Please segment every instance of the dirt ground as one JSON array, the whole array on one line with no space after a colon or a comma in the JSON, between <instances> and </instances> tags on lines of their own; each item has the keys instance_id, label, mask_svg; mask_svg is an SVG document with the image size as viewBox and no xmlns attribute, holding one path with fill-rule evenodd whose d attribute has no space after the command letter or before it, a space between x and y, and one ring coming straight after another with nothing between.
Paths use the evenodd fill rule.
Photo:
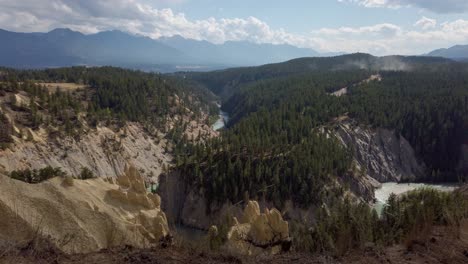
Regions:
<instances>
[{"instance_id":1,"label":"dirt ground","mask_svg":"<svg viewBox=\"0 0 468 264\"><path fill-rule=\"evenodd\" d=\"M78 84L74 83L37 83L40 85L44 85L49 91L51 93L55 92L58 89L56 88L60 88L63 91L71 91L88 87L87 85Z\"/></svg>"},{"instance_id":2,"label":"dirt ground","mask_svg":"<svg viewBox=\"0 0 468 264\"><path fill-rule=\"evenodd\" d=\"M175 246L167 247L158 247L147 249L138 249L130 247L124 247L101 251L96 253L67 255L60 252L47 244L35 245L29 244L6 251L0 248L0 263L29 264L36 263L40 264L51 263L75 264L82 263L99 264L122 263L128 264L139 263L192 263L196 264L225 263L243 263L247 264L270 263L282 263L286 264L297 263L368 263L389 264L406 263L410 264L425 263L439 263L456 264L468 263L468 221L462 224L460 230L455 230L444 227L436 227L423 236L401 245L380 249L370 246L366 249L354 251L343 257L337 258L293 252L272 256L260 256L254 257L234 256L219 252L203 252Z\"/></svg>"}]
</instances>

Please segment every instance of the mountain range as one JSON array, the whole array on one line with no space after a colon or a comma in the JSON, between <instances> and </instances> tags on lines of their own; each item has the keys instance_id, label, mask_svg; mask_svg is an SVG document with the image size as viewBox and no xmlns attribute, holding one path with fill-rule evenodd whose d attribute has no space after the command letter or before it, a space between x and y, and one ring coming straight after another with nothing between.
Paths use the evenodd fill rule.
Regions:
<instances>
[{"instance_id":1,"label":"mountain range","mask_svg":"<svg viewBox=\"0 0 468 264\"><path fill-rule=\"evenodd\" d=\"M19 68L47 68L82 65L91 66L98 66L107 65L161 72L188 71L203 71L242 66L253 66L281 62L304 57L320 57L340 55L344 53L329 53L325 54L306 48L300 48L290 45L260 44L244 41L230 41L220 44L216 44L202 40L186 39L179 35L157 39L131 34L116 30L110 31L104 31L94 34L85 34L65 28L58 28L46 33L23 33L0 30L0 66ZM425 56L440 57L458 60L468 60L468 45L457 45L450 48L433 50Z\"/></svg>"},{"instance_id":2,"label":"mountain range","mask_svg":"<svg viewBox=\"0 0 468 264\"><path fill-rule=\"evenodd\" d=\"M444 48L435 50L427 54L428 56L441 57L453 59L458 60L467 60L468 58L468 45L455 45L455 46L448 48Z\"/></svg>"},{"instance_id":3,"label":"mountain range","mask_svg":"<svg viewBox=\"0 0 468 264\"><path fill-rule=\"evenodd\" d=\"M314 50L296 47L289 45L257 44L243 41L229 41L222 44L215 44L205 41L186 39L180 36L164 37L156 40L146 37L133 35L119 31L105 31L88 35L68 29L59 28L46 33L20 33L0 30L0 65L9 67L22 68L38 68L83 65L95 66L108 65L157 71L196 70L203 70L216 69L235 66L248 66L279 62L301 57L324 56L331 54L320 54Z\"/></svg>"}]
</instances>

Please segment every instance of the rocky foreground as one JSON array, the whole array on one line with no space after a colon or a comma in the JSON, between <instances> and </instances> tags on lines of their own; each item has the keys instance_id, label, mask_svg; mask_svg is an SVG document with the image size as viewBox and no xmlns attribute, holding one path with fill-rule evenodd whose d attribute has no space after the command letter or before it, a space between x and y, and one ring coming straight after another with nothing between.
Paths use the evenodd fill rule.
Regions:
<instances>
[{"instance_id":1,"label":"rocky foreground","mask_svg":"<svg viewBox=\"0 0 468 264\"><path fill-rule=\"evenodd\" d=\"M453 263L468 263L468 222L464 221L459 231L442 227L435 227L425 236L412 241L408 241L405 245L399 245L388 248L379 249L371 245L361 250L357 250L341 257L334 257L293 252L276 255L260 255L255 257L239 256L218 252L212 252L191 248L176 246L167 247L163 245L146 249L137 249L130 246L115 248L87 254L65 254L47 244L26 244L21 248L0 249L0 263L19 263L23 264L62 263L66 264L85 263L98 263L102 264L113 263L222 263L352 263Z\"/></svg>"}]
</instances>

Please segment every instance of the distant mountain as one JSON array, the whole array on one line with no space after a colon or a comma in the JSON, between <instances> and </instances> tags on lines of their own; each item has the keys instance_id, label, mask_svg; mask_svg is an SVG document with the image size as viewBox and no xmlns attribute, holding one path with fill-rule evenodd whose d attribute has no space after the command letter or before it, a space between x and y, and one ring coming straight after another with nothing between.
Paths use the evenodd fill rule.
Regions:
<instances>
[{"instance_id":1,"label":"distant mountain","mask_svg":"<svg viewBox=\"0 0 468 264\"><path fill-rule=\"evenodd\" d=\"M120 31L108 31L87 35L67 29L56 29L46 33L19 33L0 30L0 66L23 68L37 68L79 65L109 65L160 71L199 70L209 70L237 66L249 66L280 62L301 57L316 57L322 55L310 49L299 48L289 45L258 44L247 42L227 42L223 44L215 44L205 41L198 41L177 36L155 40L147 37L131 35Z\"/></svg>"},{"instance_id":2,"label":"distant mountain","mask_svg":"<svg viewBox=\"0 0 468 264\"><path fill-rule=\"evenodd\" d=\"M67 66L84 64L87 65L105 65L128 66L135 64L152 64L181 63L188 60L189 57L180 51L145 37L132 36L119 31L108 31L90 35L86 35L66 29L56 29L47 33L17 33L0 30L0 64L4 66L24 68L49 67Z\"/></svg>"},{"instance_id":3,"label":"distant mountain","mask_svg":"<svg viewBox=\"0 0 468 264\"><path fill-rule=\"evenodd\" d=\"M464 59L468 59L468 45L457 45L450 48L445 49L441 49L435 50L427 54L429 56L433 56L442 57L460 60Z\"/></svg>"},{"instance_id":4,"label":"distant mountain","mask_svg":"<svg viewBox=\"0 0 468 264\"><path fill-rule=\"evenodd\" d=\"M168 38L162 38L158 40L167 45L197 56L202 62L209 63L220 63L239 66L258 65L279 62L302 57L316 57L321 55L312 49L299 48L289 45L258 44L242 41L229 41L219 45L204 41L199 41L190 39L186 39L180 36L175 36Z\"/></svg>"}]
</instances>

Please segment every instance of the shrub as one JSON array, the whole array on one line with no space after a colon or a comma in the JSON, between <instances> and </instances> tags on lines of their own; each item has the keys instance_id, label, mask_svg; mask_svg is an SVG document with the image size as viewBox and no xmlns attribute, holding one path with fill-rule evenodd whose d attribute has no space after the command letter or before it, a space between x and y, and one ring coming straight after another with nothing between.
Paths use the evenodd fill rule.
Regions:
<instances>
[{"instance_id":1,"label":"shrub","mask_svg":"<svg viewBox=\"0 0 468 264\"><path fill-rule=\"evenodd\" d=\"M328 253L339 257L356 248L363 248L367 244L382 246L405 242L409 247L415 241L424 241L428 239L433 226L446 226L457 230L462 220L468 218L468 199L458 192L448 193L427 188L413 191L399 197L395 195L391 196L380 220L375 211L370 209L366 204L355 204L348 201L337 201L317 211L315 223L311 226L296 222L291 222L290 229L294 242L295 250L317 253Z\"/></svg>"},{"instance_id":2,"label":"shrub","mask_svg":"<svg viewBox=\"0 0 468 264\"><path fill-rule=\"evenodd\" d=\"M11 136L12 134L12 127L7 118L4 114L0 112L0 150L2 150L8 148L9 144L13 142L13 140Z\"/></svg>"},{"instance_id":3,"label":"shrub","mask_svg":"<svg viewBox=\"0 0 468 264\"><path fill-rule=\"evenodd\" d=\"M399 198L395 197L391 197L387 206L384 210L383 222L386 229L386 233L392 233L397 235L394 238L394 242L400 242L403 240L407 240L415 234L422 234L427 233L427 229L435 225L440 225L458 227L461 221L468 217L468 203L467 199L457 192L451 193L442 192L428 188L413 191Z\"/></svg>"},{"instance_id":4,"label":"shrub","mask_svg":"<svg viewBox=\"0 0 468 264\"><path fill-rule=\"evenodd\" d=\"M55 177L62 177L66 176L66 173L62 171L60 167L54 168L50 166L47 166L47 167L37 170L36 169L32 170L28 169L22 170L17 170L13 171L10 173L10 177L16 180L19 180L27 183L34 184L42 182Z\"/></svg>"},{"instance_id":5,"label":"shrub","mask_svg":"<svg viewBox=\"0 0 468 264\"><path fill-rule=\"evenodd\" d=\"M97 177L94 174L90 169L86 167L82 167L79 177L79 179L84 180L91 179Z\"/></svg>"}]
</instances>

